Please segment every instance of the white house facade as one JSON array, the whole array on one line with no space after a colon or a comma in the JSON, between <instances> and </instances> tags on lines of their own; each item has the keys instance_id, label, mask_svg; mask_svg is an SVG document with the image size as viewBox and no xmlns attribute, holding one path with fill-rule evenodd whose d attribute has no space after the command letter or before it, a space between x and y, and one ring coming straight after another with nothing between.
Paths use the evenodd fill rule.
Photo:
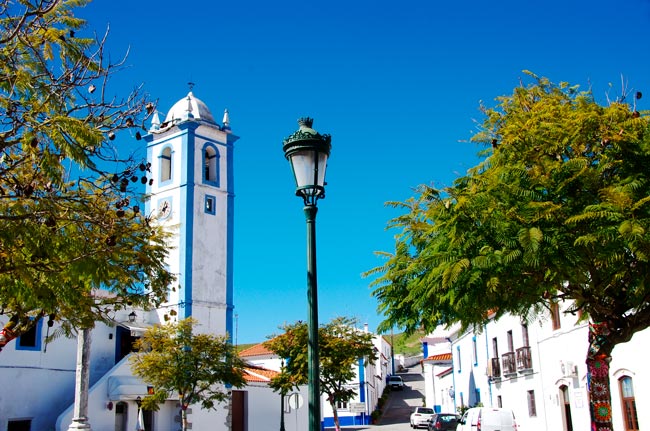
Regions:
<instances>
[{"instance_id":1,"label":"white house facade","mask_svg":"<svg viewBox=\"0 0 650 431\"><path fill-rule=\"evenodd\" d=\"M480 403L485 406L510 408L514 411L517 423L521 429L570 431L590 428L590 409L586 366L585 362L588 345L588 323L578 321L577 316L563 312L569 307L567 302L552 307L552 313L527 323L515 316L504 316L497 320L492 319L480 332L451 330L447 341L438 339L439 346L451 348L452 361L451 370L453 389L447 390L453 397L453 406L445 405L440 393L441 380L447 378L444 374L434 383L425 371L425 387L427 406L441 406L444 410L453 411L462 406L470 407ZM615 347L610 365L610 377L613 425L615 430L628 431L639 430L643 426L650 426L650 411L635 408L650 403L650 392L645 385L650 379L643 352L650 339L650 330L644 330L634 335L631 341ZM431 350L431 336L423 339Z\"/></svg>"}]
</instances>

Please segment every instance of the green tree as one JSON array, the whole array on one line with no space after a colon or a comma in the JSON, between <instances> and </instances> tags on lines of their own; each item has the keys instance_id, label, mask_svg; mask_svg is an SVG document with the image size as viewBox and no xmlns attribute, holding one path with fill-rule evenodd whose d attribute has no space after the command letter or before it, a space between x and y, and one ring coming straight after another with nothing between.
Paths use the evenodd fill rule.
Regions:
<instances>
[{"instance_id":1,"label":"green tree","mask_svg":"<svg viewBox=\"0 0 650 431\"><path fill-rule=\"evenodd\" d=\"M319 338L320 373L320 391L327 396L327 400L333 411L336 430L340 430L336 406L338 402L344 403L350 401L357 393L357 389L348 385L356 376L357 366L360 360L373 361L378 357L373 344L373 334L355 328L356 320L346 317L339 317L326 324L321 324L318 332ZM307 383L308 377L308 326L306 322L299 321L293 324L289 324L282 327L284 333L270 339L263 344L278 356L286 360L280 374L271 380L270 386L275 391L285 395L293 388Z\"/></svg>"},{"instance_id":2,"label":"green tree","mask_svg":"<svg viewBox=\"0 0 650 431\"><path fill-rule=\"evenodd\" d=\"M61 322L61 331L69 334L76 328L91 328L95 321L110 321L113 311L129 305L147 307L161 303L172 277L163 265L167 254L164 231L150 224L150 217L141 210L143 197L138 188L151 181L148 164L136 161L134 155L120 156L113 140L119 132L139 140L144 132L144 119L153 112L154 106L137 88L124 100L110 95L109 79L123 66L124 60L112 64L104 51L104 38L84 37L85 22L74 16L74 9L85 5L89 0L0 0L0 311L10 317L0 334L0 347L30 328L40 317L49 316L50 327L55 319Z\"/></svg>"},{"instance_id":3,"label":"green tree","mask_svg":"<svg viewBox=\"0 0 650 431\"><path fill-rule=\"evenodd\" d=\"M531 74L532 83L515 88L513 94L498 98L497 107L484 109L485 119L481 131L472 139L485 146L483 161L444 190L422 185L415 197L396 205L406 212L391 221L390 226L401 230L393 254L383 253L387 262L365 274L379 276L372 282L379 307L387 316L379 328L384 331L397 324L412 332L421 326L430 331L438 325L461 322L464 328L485 324L490 310L498 317L508 313L531 319L560 301L566 301L576 319L589 319L589 350L585 352L589 375L593 430L612 429L608 366L614 346L631 340L632 335L650 325L650 177L650 120L636 109L642 93L634 92L632 101L626 102L629 92L603 106L596 101L592 93L564 83L555 84Z\"/></svg>"},{"instance_id":4,"label":"green tree","mask_svg":"<svg viewBox=\"0 0 650 431\"><path fill-rule=\"evenodd\" d=\"M154 326L147 329L142 337L136 341L134 347L138 350L129 357L133 373L154 387L154 394L146 396L142 402L145 409L155 410L170 397L179 399L182 428L185 431L187 427L186 409L192 404L200 403L203 409L215 409L215 403L224 402L229 398L225 385L230 385L237 388L245 385L243 374L244 364L237 354L235 347L231 344L227 336L217 336L209 334L198 334L194 332L196 321L190 317L175 323Z\"/></svg>"}]
</instances>

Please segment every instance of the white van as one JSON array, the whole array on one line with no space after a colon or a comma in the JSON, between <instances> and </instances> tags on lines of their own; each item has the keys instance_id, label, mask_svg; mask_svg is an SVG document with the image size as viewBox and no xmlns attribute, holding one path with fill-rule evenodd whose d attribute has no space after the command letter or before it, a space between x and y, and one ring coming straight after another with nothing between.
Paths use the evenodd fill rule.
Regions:
<instances>
[{"instance_id":1,"label":"white van","mask_svg":"<svg viewBox=\"0 0 650 431\"><path fill-rule=\"evenodd\" d=\"M475 407L467 410L462 416L457 427L456 431L518 431L513 411L509 409L484 407Z\"/></svg>"}]
</instances>

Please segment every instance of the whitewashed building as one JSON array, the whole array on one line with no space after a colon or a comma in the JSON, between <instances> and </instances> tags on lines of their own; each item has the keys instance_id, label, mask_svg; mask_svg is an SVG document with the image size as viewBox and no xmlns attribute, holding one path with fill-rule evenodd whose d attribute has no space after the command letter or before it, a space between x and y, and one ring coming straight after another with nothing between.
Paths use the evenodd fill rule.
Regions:
<instances>
[{"instance_id":1,"label":"whitewashed building","mask_svg":"<svg viewBox=\"0 0 650 431\"><path fill-rule=\"evenodd\" d=\"M357 396L348 402L338 405L337 412L340 426L366 425L371 423L371 414L377 407L380 398L386 386L387 378L392 369L391 346L383 336L375 335L372 340L378 357L375 361L367 361L360 357L355 369L356 377L348 384L356 390ZM306 405L300 404L301 408L296 409L292 397L294 396L301 400L307 400L307 386L305 385L284 400L285 426L287 431L299 431L307 428L308 422L308 413ZM241 352L240 356L249 363L280 372L282 360L260 343ZM334 428L333 410L323 395L321 401L322 428ZM275 393L275 405L281 405L280 395ZM269 418L266 422L268 429L275 429L269 424ZM287 421L287 416L293 419ZM279 417L272 415L268 417Z\"/></svg>"},{"instance_id":2,"label":"whitewashed building","mask_svg":"<svg viewBox=\"0 0 650 431\"><path fill-rule=\"evenodd\" d=\"M423 405L433 408L436 413L455 413L454 398L454 383L452 370L451 337L454 332L454 329L445 329L441 327L421 340L423 348L422 371L425 388L425 397Z\"/></svg>"},{"instance_id":3,"label":"whitewashed building","mask_svg":"<svg viewBox=\"0 0 650 431\"><path fill-rule=\"evenodd\" d=\"M146 187L150 198L145 207L145 213L152 215L174 233L168 244L170 251L167 267L178 279L169 289L167 301L154 311L128 310L113 316L114 325L99 324L92 330L90 365L90 389L88 395L88 423L94 431L122 431L135 429L138 411L137 399L147 395L147 385L132 376L127 359L133 340L151 325L192 316L199 322L198 331L215 334L232 334L233 296L233 144L238 138L231 132L227 110L220 125L205 104L190 92L172 107L162 122L156 112L148 135L142 137L147 146L147 156L154 181ZM67 430L72 420L77 346L77 340L60 338L45 347L43 341L47 328L42 320L34 329L6 346L0 356L0 383L11 390L3 391L0 401L0 431L38 431ZM193 405L187 418L194 429L219 429L245 430L252 400L261 389L252 384L248 390L234 391L230 403L210 412ZM153 431L176 431L178 427L178 401L170 398L157 412L144 411L145 429ZM250 383L265 372L257 370L258 376L246 375ZM6 323L6 316L0 316L0 324ZM261 408L255 402L255 411Z\"/></svg>"},{"instance_id":4,"label":"whitewashed building","mask_svg":"<svg viewBox=\"0 0 650 431\"><path fill-rule=\"evenodd\" d=\"M469 331L462 333L456 328L450 331L448 340L442 340L432 343L433 336L423 339L428 349L434 344L441 348L450 348L453 360L450 371L453 388L447 392L453 396L453 408L473 406L480 403L486 406L511 408L521 429L570 431L590 428L590 413L585 360L588 346L588 326L586 322L577 323L577 316L562 312L568 308L568 303L559 303L550 314L527 324L517 317L507 316L491 321L478 332ZM614 349L610 366L610 376L614 430L638 430L650 425L650 411L635 406L643 406L650 402L650 391L645 387L650 377L643 352L650 341L650 330L644 330L634 335L631 341L619 345ZM425 372L427 406L445 403L435 392L445 382L450 383L448 375L440 374L435 388ZM451 406L443 404L445 411Z\"/></svg>"}]
</instances>

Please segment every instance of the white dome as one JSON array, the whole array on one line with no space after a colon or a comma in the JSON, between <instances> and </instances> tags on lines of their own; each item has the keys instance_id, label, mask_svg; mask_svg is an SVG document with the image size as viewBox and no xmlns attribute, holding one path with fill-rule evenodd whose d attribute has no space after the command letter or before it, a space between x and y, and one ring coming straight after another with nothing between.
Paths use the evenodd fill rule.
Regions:
<instances>
[{"instance_id":1,"label":"white dome","mask_svg":"<svg viewBox=\"0 0 650 431\"><path fill-rule=\"evenodd\" d=\"M205 121L213 124L217 124L212 114L204 102L194 96L191 90L186 97L176 102L167 114L164 123L172 124L178 122L190 119L195 119Z\"/></svg>"}]
</instances>

